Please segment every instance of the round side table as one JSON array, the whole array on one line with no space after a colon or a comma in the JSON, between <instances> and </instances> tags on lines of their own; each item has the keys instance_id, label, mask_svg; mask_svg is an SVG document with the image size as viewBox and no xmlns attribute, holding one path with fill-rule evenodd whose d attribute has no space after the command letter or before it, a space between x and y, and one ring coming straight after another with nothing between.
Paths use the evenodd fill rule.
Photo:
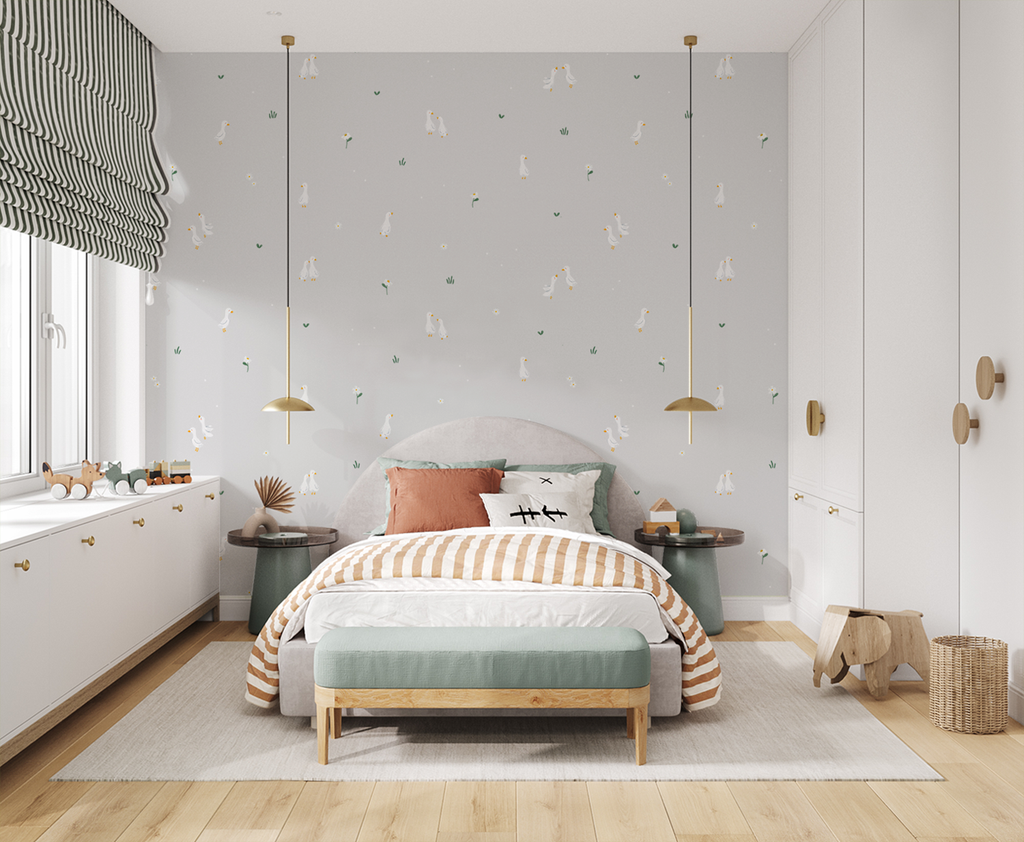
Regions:
<instances>
[{"instance_id":1,"label":"round side table","mask_svg":"<svg viewBox=\"0 0 1024 842\"><path fill-rule=\"evenodd\" d=\"M744 534L741 530L710 526L699 526L697 533L674 535L645 534L641 528L635 531L635 539L640 544L664 547L662 564L672 574L669 584L686 602L694 612L708 635L721 634L724 630L724 617L716 553L717 548L734 546L744 543Z\"/></svg>"},{"instance_id":2,"label":"round side table","mask_svg":"<svg viewBox=\"0 0 1024 842\"><path fill-rule=\"evenodd\" d=\"M257 548L257 554L248 625L249 634L259 634L268 619L280 604L311 572L309 547L333 543L337 538L337 532L334 528L284 526L280 533L263 533L251 538L242 537L240 529L228 531L228 540L230 544Z\"/></svg>"}]
</instances>

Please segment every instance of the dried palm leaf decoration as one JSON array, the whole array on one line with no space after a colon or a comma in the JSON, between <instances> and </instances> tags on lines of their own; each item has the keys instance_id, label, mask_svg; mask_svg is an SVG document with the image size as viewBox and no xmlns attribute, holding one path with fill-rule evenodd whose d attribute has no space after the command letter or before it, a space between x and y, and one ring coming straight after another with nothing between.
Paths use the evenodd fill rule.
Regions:
<instances>
[{"instance_id":1,"label":"dried palm leaf decoration","mask_svg":"<svg viewBox=\"0 0 1024 842\"><path fill-rule=\"evenodd\" d=\"M285 512L291 512L295 497L289 486L284 485L280 478L265 477L254 481L260 500L264 508Z\"/></svg>"}]
</instances>

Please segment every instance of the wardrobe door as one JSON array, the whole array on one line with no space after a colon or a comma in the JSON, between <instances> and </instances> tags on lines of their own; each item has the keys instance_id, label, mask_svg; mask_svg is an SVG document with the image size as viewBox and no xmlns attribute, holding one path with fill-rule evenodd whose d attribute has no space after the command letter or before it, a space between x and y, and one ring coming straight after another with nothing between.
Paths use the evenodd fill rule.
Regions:
<instances>
[{"instance_id":1,"label":"wardrobe door","mask_svg":"<svg viewBox=\"0 0 1024 842\"><path fill-rule=\"evenodd\" d=\"M1024 592L1024 381L1024 251L1021 244L1024 214L1024 2L960 3L960 399L980 423L960 450L960 623L963 634L998 638L1008 643L1010 654L1010 714L1019 722L1024 714L1024 612L1021 605ZM975 380L977 363L982 355L992 358L996 371L1004 372L1004 383L996 383L989 400L980 399Z\"/></svg>"}]
</instances>

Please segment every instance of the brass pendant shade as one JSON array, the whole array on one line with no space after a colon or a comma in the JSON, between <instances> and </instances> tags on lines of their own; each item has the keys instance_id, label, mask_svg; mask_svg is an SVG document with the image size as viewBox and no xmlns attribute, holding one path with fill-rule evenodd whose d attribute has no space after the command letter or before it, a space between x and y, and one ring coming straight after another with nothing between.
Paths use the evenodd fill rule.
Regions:
<instances>
[{"instance_id":1,"label":"brass pendant shade","mask_svg":"<svg viewBox=\"0 0 1024 842\"><path fill-rule=\"evenodd\" d=\"M280 40L286 48L286 396L270 402L263 407L262 411L277 411L286 413L286 443L290 444L290 413L298 411L316 411L309 403L299 398L290 396L290 208L289 197L290 175L290 95L289 56L290 48L294 43L294 37L285 35Z\"/></svg>"},{"instance_id":2,"label":"brass pendant shade","mask_svg":"<svg viewBox=\"0 0 1024 842\"><path fill-rule=\"evenodd\" d=\"M690 102L688 114L690 143L689 158L689 192L690 206L689 239L690 264L689 268L688 353L689 366L688 371L688 396L674 401L665 407L665 411L681 411L689 413L688 424L688 442L692 445L693 412L717 411L716 407L708 401L693 396L692 378L693 374L693 346L692 269L693 257L692 246L693 242L692 229L693 184L692 167L693 114L692 105L692 50L697 42L697 36L684 36L684 44L688 47L690 56Z\"/></svg>"}]
</instances>

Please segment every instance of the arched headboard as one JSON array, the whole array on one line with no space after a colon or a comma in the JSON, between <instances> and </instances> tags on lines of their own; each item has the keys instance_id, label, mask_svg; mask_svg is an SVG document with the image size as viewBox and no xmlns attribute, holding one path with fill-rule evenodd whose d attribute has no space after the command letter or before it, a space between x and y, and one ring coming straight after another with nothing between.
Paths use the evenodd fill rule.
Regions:
<instances>
[{"instance_id":1,"label":"arched headboard","mask_svg":"<svg viewBox=\"0 0 1024 842\"><path fill-rule=\"evenodd\" d=\"M531 421L506 417L473 417L445 423L419 432L395 444L382 455L390 458L447 462L462 462L506 457L508 464L554 464L608 461L603 456L562 431ZM359 477L342 502L334 523L340 538L331 548L331 553L364 538L366 534L384 521L386 512L385 475L375 460ZM609 521L616 538L634 544L633 533L643 522L643 511L632 489L616 472L609 488L608 499Z\"/></svg>"}]
</instances>

